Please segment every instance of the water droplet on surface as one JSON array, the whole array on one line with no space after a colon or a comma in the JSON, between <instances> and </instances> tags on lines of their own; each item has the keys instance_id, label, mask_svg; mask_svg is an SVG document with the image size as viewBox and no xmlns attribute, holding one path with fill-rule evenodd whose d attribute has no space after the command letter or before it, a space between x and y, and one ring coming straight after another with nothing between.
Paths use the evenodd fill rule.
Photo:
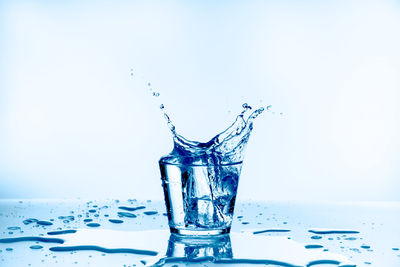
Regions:
<instances>
[{"instance_id":1,"label":"water droplet on surface","mask_svg":"<svg viewBox=\"0 0 400 267\"><path fill-rule=\"evenodd\" d=\"M53 225L53 223L48 221L37 221L36 223L39 225L47 226L52 225Z\"/></svg>"},{"instance_id":2,"label":"water droplet on surface","mask_svg":"<svg viewBox=\"0 0 400 267\"><path fill-rule=\"evenodd\" d=\"M39 245L32 245L28 248L35 249L40 249L44 247L40 245Z\"/></svg>"},{"instance_id":3,"label":"water droplet on surface","mask_svg":"<svg viewBox=\"0 0 400 267\"><path fill-rule=\"evenodd\" d=\"M285 232L289 232L292 230L286 229L265 229L267 230L262 230L253 232L253 234L268 233L276 233Z\"/></svg>"},{"instance_id":4,"label":"water droplet on surface","mask_svg":"<svg viewBox=\"0 0 400 267\"><path fill-rule=\"evenodd\" d=\"M26 225L29 225L27 224L38 222L38 219L30 218L28 219L26 219L22 222Z\"/></svg>"},{"instance_id":5,"label":"water droplet on surface","mask_svg":"<svg viewBox=\"0 0 400 267\"><path fill-rule=\"evenodd\" d=\"M76 230L61 230L59 231L53 231L46 233L49 235L57 235L68 234L75 233L78 231Z\"/></svg>"},{"instance_id":6,"label":"water droplet on surface","mask_svg":"<svg viewBox=\"0 0 400 267\"><path fill-rule=\"evenodd\" d=\"M154 215L159 213L156 211L144 211L143 213L146 215Z\"/></svg>"},{"instance_id":7,"label":"water droplet on surface","mask_svg":"<svg viewBox=\"0 0 400 267\"><path fill-rule=\"evenodd\" d=\"M13 251L13 248L7 248L4 250L9 251Z\"/></svg>"},{"instance_id":8,"label":"water droplet on surface","mask_svg":"<svg viewBox=\"0 0 400 267\"><path fill-rule=\"evenodd\" d=\"M19 230L22 228L15 226L13 227L9 227L6 229L11 230Z\"/></svg>"},{"instance_id":9,"label":"water droplet on surface","mask_svg":"<svg viewBox=\"0 0 400 267\"><path fill-rule=\"evenodd\" d=\"M118 216L122 217L135 218L138 216L132 213L126 212L118 212Z\"/></svg>"},{"instance_id":10,"label":"water droplet on surface","mask_svg":"<svg viewBox=\"0 0 400 267\"><path fill-rule=\"evenodd\" d=\"M61 220L74 221L75 219L75 217L71 215L72 216L60 216L57 218Z\"/></svg>"},{"instance_id":11,"label":"water droplet on surface","mask_svg":"<svg viewBox=\"0 0 400 267\"><path fill-rule=\"evenodd\" d=\"M360 232L356 230L352 230L334 229L312 229L308 230L308 232L316 234L356 234L360 233Z\"/></svg>"},{"instance_id":12,"label":"water droplet on surface","mask_svg":"<svg viewBox=\"0 0 400 267\"><path fill-rule=\"evenodd\" d=\"M101 225L98 223L90 223L86 224L88 227L98 227Z\"/></svg>"},{"instance_id":13,"label":"water droplet on surface","mask_svg":"<svg viewBox=\"0 0 400 267\"><path fill-rule=\"evenodd\" d=\"M123 220L115 219L109 219L109 220L111 223L120 224L124 222Z\"/></svg>"},{"instance_id":14,"label":"water droplet on surface","mask_svg":"<svg viewBox=\"0 0 400 267\"><path fill-rule=\"evenodd\" d=\"M320 236L313 235L315 236L311 236L311 239L322 239L322 237Z\"/></svg>"},{"instance_id":15,"label":"water droplet on surface","mask_svg":"<svg viewBox=\"0 0 400 267\"><path fill-rule=\"evenodd\" d=\"M82 221L87 222L92 222L94 220L92 219L85 219Z\"/></svg>"},{"instance_id":16,"label":"water droplet on surface","mask_svg":"<svg viewBox=\"0 0 400 267\"><path fill-rule=\"evenodd\" d=\"M121 206L117 208L128 211L134 211L142 209L143 209L147 208L145 206L129 207L125 206Z\"/></svg>"},{"instance_id":17,"label":"water droplet on surface","mask_svg":"<svg viewBox=\"0 0 400 267\"><path fill-rule=\"evenodd\" d=\"M305 245L305 248L308 249L314 249L323 248L323 246L318 244L308 244L310 245Z\"/></svg>"}]
</instances>

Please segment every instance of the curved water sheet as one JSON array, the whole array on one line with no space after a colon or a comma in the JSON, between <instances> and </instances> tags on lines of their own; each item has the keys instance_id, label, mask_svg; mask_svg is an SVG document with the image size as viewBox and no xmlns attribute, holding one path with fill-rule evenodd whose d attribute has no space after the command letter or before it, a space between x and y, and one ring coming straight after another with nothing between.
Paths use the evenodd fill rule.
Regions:
<instances>
[{"instance_id":1,"label":"curved water sheet","mask_svg":"<svg viewBox=\"0 0 400 267\"><path fill-rule=\"evenodd\" d=\"M171 153L161 158L160 162L176 164L191 165L228 165L237 162L242 162L244 157L244 151L253 128L253 122L264 110L263 106L253 111L251 106L244 102L242 112L237 116L235 121L226 129L207 142L201 142L189 140L177 133L176 129L169 117L164 110L164 116L173 135L174 147Z\"/></svg>"},{"instance_id":2,"label":"curved water sheet","mask_svg":"<svg viewBox=\"0 0 400 267\"><path fill-rule=\"evenodd\" d=\"M248 233L233 233L215 238L184 238L174 235L170 235L169 231L162 230L130 232L99 229L82 229L73 234L63 235L64 243L50 249L54 251L94 250L109 253L131 253L147 256L141 261L148 266L161 266L167 263L175 263L200 262L205 261L217 264L269 264L275 266L323 266L327 264L342 266L356 266L345 257L318 249L310 250L305 248L304 244L298 243L283 236L269 236L255 235Z\"/></svg>"}]
</instances>

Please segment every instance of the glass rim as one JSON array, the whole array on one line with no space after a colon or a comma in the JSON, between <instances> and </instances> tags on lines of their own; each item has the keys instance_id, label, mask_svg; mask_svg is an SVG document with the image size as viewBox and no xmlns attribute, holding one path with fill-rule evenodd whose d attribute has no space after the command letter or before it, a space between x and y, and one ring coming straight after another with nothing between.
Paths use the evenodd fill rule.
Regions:
<instances>
[{"instance_id":1,"label":"glass rim","mask_svg":"<svg viewBox=\"0 0 400 267\"><path fill-rule=\"evenodd\" d=\"M163 160L163 158L162 157L159 161L159 164L169 165L180 166L186 166L203 167L207 167L224 166L228 166L239 165L243 163L243 161L232 162L228 163L216 164L200 164L192 163L188 164L178 163L168 162L167 160Z\"/></svg>"}]
</instances>

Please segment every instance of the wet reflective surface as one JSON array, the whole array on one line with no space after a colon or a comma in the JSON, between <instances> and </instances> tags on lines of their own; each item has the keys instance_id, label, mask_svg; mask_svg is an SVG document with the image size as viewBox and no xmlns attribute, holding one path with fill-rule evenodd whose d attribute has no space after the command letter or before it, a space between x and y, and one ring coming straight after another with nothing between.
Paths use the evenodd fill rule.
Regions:
<instances>
[{"instance_id":1,"label":"wet reflective surface","mask_svg":"<svg viewBox=\"0 0 400 267\"><path fill-rule=\"evenodd\" d=\"M237 203L231 234L212 239L204 238L183 238L169 233L167 219L163 201L114 200L90 201L78 200L0 200L0 266L32 266L45 265L68 266L142 266L146 265L185 266L219 266L223 265L238 266L266 265L275 266L400 266L400 229L397 225L400 221L400 203L327 203L323 204L280 202L262 203Z\"/></svg>"}]
</instances>

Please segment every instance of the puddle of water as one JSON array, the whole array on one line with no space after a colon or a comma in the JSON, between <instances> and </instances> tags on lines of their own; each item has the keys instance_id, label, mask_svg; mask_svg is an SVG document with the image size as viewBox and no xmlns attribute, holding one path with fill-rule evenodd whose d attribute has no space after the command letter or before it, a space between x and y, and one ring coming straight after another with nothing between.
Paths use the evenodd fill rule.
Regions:
<instances>
[{"instance_id":1,"label":"puddle of water","mask_svg":"<svg viewBox=\"0 0 400 267\"><path fill-rule=\"evenodd\" d=\"M284 236L270 236L256 235L249 233L235 233L209 238L191 238L172 235L166 230L139 231L133 232L99 229L82 229L77 231L71 230L54 231L47 234L52 235L62 235L61 238L39 237L21 237L0 239L0 243L8 243L26 241L51 242L59 244L49 249L54 252L92 250L107 253L128 253L148 256L141 261L148 266L161 266L167 263L190 262L199 262L208 261L216 263L255 264L272 264L278 266L318 266L326 264L332 264L342 266L356 266L344 256L317 249L310 249L312 245L305 245L294 241ZM35 248L42 247L37 244Z\"/></svg>"}]
</instances>

